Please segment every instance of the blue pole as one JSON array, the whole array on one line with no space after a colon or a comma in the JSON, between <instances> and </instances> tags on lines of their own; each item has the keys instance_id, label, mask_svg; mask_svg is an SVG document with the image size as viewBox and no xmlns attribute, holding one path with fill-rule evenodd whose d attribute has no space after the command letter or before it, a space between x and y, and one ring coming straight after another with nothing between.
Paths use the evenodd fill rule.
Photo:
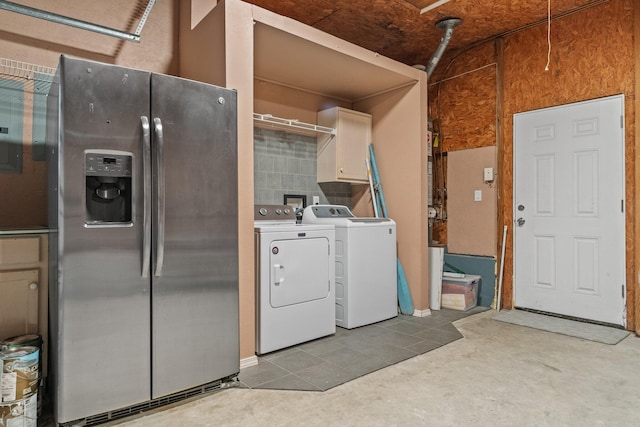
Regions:
<instances>
[{"instance_id":1,"label":"blue pole","mask_svg":"<svg viewBox=\"0 0 640 427\"><path fill-rule=\"evenodd\" d=\"M380 180L375 157L374 149L372 144L369 145L369 150L372 169L374 180L374 185L376 192L376 204L380 213L383 218L387 218L388 217L383 193L382 189L382 185Z\"/></svg>"},{"instance_id":2,"label":"blue pole","mask_svg":"<svg viewBox=\"0 0 640 427\"><path fill-rule=\"evenodd\" d=\"M405 273L398 257L397 259L397 292L401 313L407 315L413 315L414 309ZM369 148L371 167L373 173L373 177L376 190L375 201L379 211L382 217L387 218L387 211L376 162L373 146L370 143Z\"/></svg>"}]
</instances>

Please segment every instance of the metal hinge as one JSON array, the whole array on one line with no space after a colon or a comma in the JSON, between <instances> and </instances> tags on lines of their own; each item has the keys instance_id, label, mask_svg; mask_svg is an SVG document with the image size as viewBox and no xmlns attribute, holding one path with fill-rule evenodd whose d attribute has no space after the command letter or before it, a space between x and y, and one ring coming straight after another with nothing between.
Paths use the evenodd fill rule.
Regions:
<instances>
[{"instance_id":1,"label":"metal hinge","mask_svg":"<svg viewBox=\"0 0 640 427\"><path fill-rule=\"evenodd\" d=\"M621 285L621 296L624 300L625 294L625 289L624 285L625 284Z\"/></svg>"},{"instance_id":2,"label":"metal hinge","mask_svg":"<svg viewBox=\"0 0 640 427\"><path fill-rule=\"evenodd\" d=\"M624 128L624 118L621 114L620 119L620 127L623 128Z\"/></svg>"},{"instance_id":3,"label":"metal hinge","mask_svg":"<svg viewBox=\"0 0 640 427\"><path fill-rule=\"evenodd\" d=\"M625 213L624 212L624 200L621 200L621 212Z\"/></svg>"}]
</instances>

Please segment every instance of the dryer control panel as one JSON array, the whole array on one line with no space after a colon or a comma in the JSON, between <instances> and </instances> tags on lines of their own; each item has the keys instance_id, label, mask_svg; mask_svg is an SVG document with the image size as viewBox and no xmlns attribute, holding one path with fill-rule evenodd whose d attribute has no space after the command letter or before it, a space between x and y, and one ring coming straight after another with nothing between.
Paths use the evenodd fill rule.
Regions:
<instances>
[{"instance_id":1,"label":"dryer control panel","mask_svg":"<svg viewBox=\"0 0 640 427\"><path fill-rule=\"evenodd\" d=\"M287 205L254 205L254 220L257 221L271 220L275 221L282 220L291 220L295 221L296 217L295 212L293 208Z\"/></svg>"}]
</instances>

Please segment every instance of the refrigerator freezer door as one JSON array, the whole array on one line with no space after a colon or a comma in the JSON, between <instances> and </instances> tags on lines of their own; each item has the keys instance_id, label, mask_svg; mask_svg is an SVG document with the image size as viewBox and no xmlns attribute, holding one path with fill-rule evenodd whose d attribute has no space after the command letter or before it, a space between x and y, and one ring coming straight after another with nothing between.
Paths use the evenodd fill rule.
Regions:
<instances>
[{"instance_id":1,"label":"refrigerator freezer door","mask_svg":"<svg viewBox=\"0 0 640 427\"><path fill-rule=\"evenodd\" d=\"M149 279L144 279L141 255L144 229L142 156L143 134L140 117L149 113L149 73L62 57L60 68L60 99L59 138L55 147L59 168L56 181L50 183L52 194L58 204L58 229L56 254L58 274L55 278L52 306L53 325L57 328L54 343L57 400L56 405L57 421L62 423L142 402L150 399L150 336ZM91 151L129 152L132 171L129 183L132 199L131 221L125 223L87 224L87 198L94 197L84 170ZM117 166L116 157L107 157L90 160L109 168ZM96 199L95 203L110 202Z\"/></svg>"},{"instance_id":2,"label":"refrigerator freezer door","mask_svg":"<svg viewBox=\"0 0 640 427\"><path fill-rule=\"evenodd\" d=\"M239 371L238 317L237 138L236 92L187 80L152 74L152 123L160 123L164 141L161 159L157 158L157 134L154 143L154 165L160 164L153 174L156 181L154 243L152 289L152 397L157 398L234 374ZM160 200L164 209L156 209Z\"/></svg>"}]
</instances>

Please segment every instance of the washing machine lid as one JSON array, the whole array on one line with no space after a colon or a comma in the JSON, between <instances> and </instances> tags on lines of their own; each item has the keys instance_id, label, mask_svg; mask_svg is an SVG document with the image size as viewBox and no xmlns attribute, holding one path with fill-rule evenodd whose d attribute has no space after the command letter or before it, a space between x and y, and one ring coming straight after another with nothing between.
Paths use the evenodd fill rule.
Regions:
<instances>
[{"instance_id":1,"label":"washing machine lid","mask_svg":"<svg viewBox=\"0 0 640 427\"><path fill-rule=\"evenodd\" d=\"M314 205L305 208L303 213L302 224L316 224L318 223L333 224L337 227L348 227L377 226L381 224L386 225L395 224L394 221L388 218L369 218L365 217L359 218L352 213L348 207L340 205Z\"/></svg>"},{"instance_id":2,"label":"washing machine lid","mask_svg":"<svg viewBox=\"0 0 640 427\"><path fill-rule=\"evenodd\" d=\"M303 221L306 215L310 220L311 218L320 219L352 218L355 218L355 216L348 207L341 205L313 205L305 208L303 215Z\"/></svg>"}]
</instances>

